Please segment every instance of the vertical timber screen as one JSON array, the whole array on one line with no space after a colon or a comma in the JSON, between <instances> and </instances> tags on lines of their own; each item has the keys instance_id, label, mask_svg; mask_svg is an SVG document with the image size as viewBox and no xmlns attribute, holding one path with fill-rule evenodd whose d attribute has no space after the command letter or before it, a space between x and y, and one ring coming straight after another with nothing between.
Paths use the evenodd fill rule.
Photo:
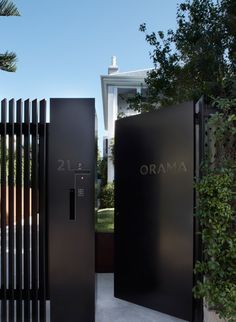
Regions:
<instances>
[{"instance_id":1,"label":"vertical timber screen","mask_svg":"<svg viewBox=\"0 0 236 322\"><path fill-rule=\"evenodd\" d=\"M8 102L5 98L1 103L0 143L1 159L1 191L0 195L1 199L1 230L1 285L0 289L1 309L1 322L46 321L46 296L47 292L46 273L46 234L47 230L46 205L46 100L34 101L11 100Z\"/></svg>"}]
</instances>

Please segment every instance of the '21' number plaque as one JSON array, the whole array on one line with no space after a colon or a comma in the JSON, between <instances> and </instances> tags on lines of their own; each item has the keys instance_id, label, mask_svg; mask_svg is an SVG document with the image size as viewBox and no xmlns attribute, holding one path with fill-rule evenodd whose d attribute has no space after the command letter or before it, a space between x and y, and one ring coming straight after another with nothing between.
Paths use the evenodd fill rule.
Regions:
<instances>
[{"instance_id":1,"label":"'21' number plaque","mask_svg":"<svg viewBox=\"0 0 236 322\"><path fill-rule=\"evenodd\" d=\"M82 169L82 163L78 161L64 160L61 159L57 160L57 171L63 172L64 171L77 171Z\"/></svg>"}]
</instances>

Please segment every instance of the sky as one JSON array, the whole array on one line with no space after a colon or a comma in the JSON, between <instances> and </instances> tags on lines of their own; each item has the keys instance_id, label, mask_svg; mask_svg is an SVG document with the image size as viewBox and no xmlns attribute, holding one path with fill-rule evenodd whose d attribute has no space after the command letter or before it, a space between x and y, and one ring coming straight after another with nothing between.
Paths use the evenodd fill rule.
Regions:
<instances>
[{"instance_id":1,"label":"sky","mask_svg":"<svg viewBox=\"0 0 236 322\"><path fill-rule=\"evenodd\" d=\"M21 17L0 17L0 52L11 51L16 52L18 59L16 73L0 72L0 99L7 98L40 99L54 97L95 97L98 122L99 145L102 152L102 138L105 134L104 129L102 98L100 76L107 74L107 69L111 62L111 56L116 55L119 71L123 72L153 67L152 62L149 57L150 46L145 42L145 35L138 30L141 23L145 22L149 31L166 30L176 27L176 11L178 0L148 0L144 1L130 0L121 0L117 1L107 0L56 0L16 0L14 1L21 13Z\"/></svg>"}]
</instances>

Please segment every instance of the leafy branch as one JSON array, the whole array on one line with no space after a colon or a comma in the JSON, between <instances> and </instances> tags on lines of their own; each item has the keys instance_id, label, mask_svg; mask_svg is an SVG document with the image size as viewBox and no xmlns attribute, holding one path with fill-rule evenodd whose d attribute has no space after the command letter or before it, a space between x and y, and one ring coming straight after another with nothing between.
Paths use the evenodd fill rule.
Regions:
<instances>
[{"instance_id":1,"label":"leafy branch","mask_svg":"<svg viewBox=\"0 0 236 322\"><path fill-rule=\"evenodd\" d=\"M6 51L4 54L0 54L0 70L6 71L9 72L15 72L16 70L16 55L14 52L10 52ZM16 6L11 1L7 0L0 0L0 16L20 16L20 14Z\"/></svg>"},{"instance_id":2,"label":"leafy branch","mask_svg":"<svg viewBox=\"0 0 236 322\"><path fill-rule=\"evenodd\" d=\"M10 2L12 1L5 0L1 0L0 3L0 16L20 16L20 14L17 8L14 3Z\"/></svg>"},{"instance_id":3,"label":"leafy branch","mask_svg":"<svg viewBox=\"0 0 236 322\"><path fill-rule=\"evenodd\" d=\"M13 72L17 71L16 70L16 54L13 52L7 52L3 54L0 54L0 69L4 71Z\"/></svg>"}]
</instances>

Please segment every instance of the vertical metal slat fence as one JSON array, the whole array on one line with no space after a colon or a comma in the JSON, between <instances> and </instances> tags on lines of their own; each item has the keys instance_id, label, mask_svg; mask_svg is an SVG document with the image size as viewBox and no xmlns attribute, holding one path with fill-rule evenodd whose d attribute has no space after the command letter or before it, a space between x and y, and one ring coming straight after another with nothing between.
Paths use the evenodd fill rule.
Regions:
<instances>
[{"instance_id":1,"label":"vertical metal slat fence","mask_svg":"<svg viewBox=\"0 0 236 322\"><path fill-rule=\"evenodd\" d=\"M1 231L1 286L0 290L1 310L1 322L9 322L31 322L42 322L46 321L47 269L47 255L46 234L47 230L46 205L46 160L47 131L46 118L46 101L42 100L40 104L36 99L32 102L28 100L8 101L4 99L1 103L0 141L1 163L1 169L0 173L1 179L1 212L0 217Z\"/></svg>"}]
</instances>

